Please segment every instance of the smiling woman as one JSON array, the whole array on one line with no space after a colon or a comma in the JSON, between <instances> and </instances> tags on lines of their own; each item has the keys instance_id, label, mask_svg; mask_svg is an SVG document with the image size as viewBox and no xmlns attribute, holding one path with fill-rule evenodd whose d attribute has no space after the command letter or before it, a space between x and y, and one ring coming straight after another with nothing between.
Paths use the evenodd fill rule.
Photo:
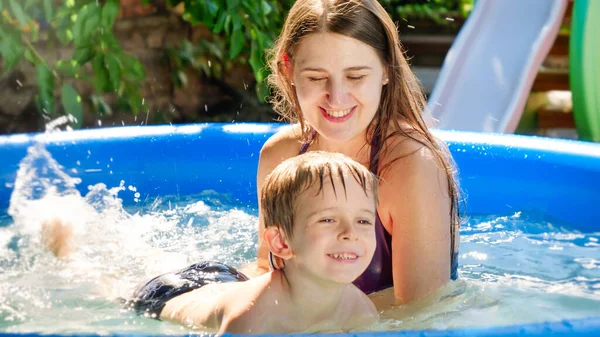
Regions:
<instances>
[{"instance_id":1,"label":"smiling woman","mask_svg":"<svg viewBox=\"0 0 600 337\"><path fill-rule=\"evenodd\" d=\"M277 133L267 141L261 151L257 181L259 190L265 178L279 162L302 153L318 150L343 153L361 163L380 177L380 196L375 223L377 248L369 267L354 283L367 294L393 287L397 302L407 303L429 295L456 277L459 221L457 187L453 174L453 162L444 144L433 137L421 117L425 100L418 81L409 68L399 41L396 26L379 2L374 0L298 0L290 11L280 35L270 56L271 82L274 94L274 108L296 126ZM264 272L269 268L266 246L261 239L264 225L261 221L259 227L258 272Z\"/></svg>"}]
</instances>

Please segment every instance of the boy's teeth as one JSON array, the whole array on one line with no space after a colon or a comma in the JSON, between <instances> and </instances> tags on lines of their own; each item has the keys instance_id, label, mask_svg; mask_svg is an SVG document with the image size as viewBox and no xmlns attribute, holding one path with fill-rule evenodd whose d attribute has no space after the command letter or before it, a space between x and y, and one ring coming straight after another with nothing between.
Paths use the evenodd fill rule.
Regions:
<instances>
[{"instance_id":1,"label":"boy's teeth","mask_svg":"<svg viewBox=\"0 0 600 337\"><path fill-rule=\"evenodd\" d=\"M355 259L357 256L355 254L351 253L336 253L331 255L336 259Z\"/></svg>"},{"instance_id":2,"label":"boy's teeth","mask_svg":"<svg viewBox=\"0 0 600 337\"><path fill-rule=\"evenodd\" d=\"M332 117L339 118L343 117L349 114L352 109L347 109L345 110L331 111L327 111L327 114Z\"/></svg>"}]
</instances>

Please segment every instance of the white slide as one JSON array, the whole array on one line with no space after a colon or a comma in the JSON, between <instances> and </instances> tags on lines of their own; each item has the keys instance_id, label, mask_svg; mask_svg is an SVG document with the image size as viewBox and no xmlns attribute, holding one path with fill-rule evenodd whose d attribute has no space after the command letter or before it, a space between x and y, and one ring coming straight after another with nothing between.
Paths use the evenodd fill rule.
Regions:
<instances>
[{"instance_id":1,"label":"white slide","mask_svg":"<svg viewBox=\"0 0 600 337\"><path fill-rule=\"evenodd\" d=\"M513 133L519 122L527 99L536 76L541 65L553 44L561 24L569 0L477 0L471 13L453 43L445 59L440 73L428 101L427 110L424 114L425 120L431 128L500 133Z\"/></svg>"}]
</instances>

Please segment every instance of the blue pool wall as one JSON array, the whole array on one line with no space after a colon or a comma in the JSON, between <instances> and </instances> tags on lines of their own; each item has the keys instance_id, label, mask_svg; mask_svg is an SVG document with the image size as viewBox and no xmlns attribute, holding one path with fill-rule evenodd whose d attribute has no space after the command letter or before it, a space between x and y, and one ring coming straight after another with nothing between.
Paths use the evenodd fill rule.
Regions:
<instances>
[{"instance_id":1,"label":"blue pool wall","mask_svg":"<svg viewBox=\"0 0 600 337\"><path fill-rule=\"evenodd\" d=\"M134 186L141 194L140 201L160 195L186 195L208 190L230 193L233 198L246 205L256 205L256 171L261 145L283 125L276 124L194 124L181 126L154 126L95 129L49 134L26 134L0 137L0 211L7 208L19 163L26 155L28 146L41 142L70 175L83 179L78 188L85 194L88 186L101 182L110 187L118 186L122 179L126 186ZM457 164L459 181L468 214L513 214L518 211L538 213L559 223L584 231L595 231L600 225L600 213L596 208L600 200L600 144L534 137L443 131L435 131L436 135L447 143ZM126 203L133 202L133 198L124 191L122 197Z\"/></svg>"},{"instance_id":2,"label":"blue pool wall","mask_svg":"<svg viewBox=\"0 0 600 337\"><path fill-rule=\"evenodd\" d=\"M180 126L155 126L108 128L46 134L25 134L0 137L0 215L5 216L20 161L26 156L28 147L41 143L71 176L82 179L78 188L84 195L91 184L103 183L110 187L119 186L122 180L128 186L134 186L140 194L140 203L162 195L187 195L209 190L228 194L241 205L252 207L256 205L256 171L261 145L284 125L276 124L193 124ZM600 144L513 135L498 135L445 131L435 131L436 135L447 143L456 162L467 215L486 214L509 215L519 212L538 214L556 224L584 232L598 232L600 227L600 211L596 208L600 200ZM432 337L491 336L600 336L600 316L582 319L500 327L460 329L437 331L403 331L395 332L338 334L343 337L358 336L370 337L413 336ZM119 194L126 204L135 204L133 192L127 189ZM38 337L38 334L0 334L0 337Z\"/></svg>"}]
</instances>

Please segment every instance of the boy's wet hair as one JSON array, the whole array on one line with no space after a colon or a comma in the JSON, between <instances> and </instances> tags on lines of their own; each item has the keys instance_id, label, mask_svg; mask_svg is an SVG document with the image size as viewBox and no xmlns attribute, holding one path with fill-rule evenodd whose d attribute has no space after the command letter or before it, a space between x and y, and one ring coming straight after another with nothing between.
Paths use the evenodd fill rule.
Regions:
<instances>
[{"instance_id":1,"label":"boy's wet hair","mask_svg":"<svg viewBox=\"0 0 600 337\"><path fill-rule=\"evenodd\" d=\"M279 225L287 239L292 238L294 225L293 221L297 206L297 200L300 195L313 187L317 187L317 195L321 193L326 183L331 183L336 197L347 197L346 180L350 176L361 186L365 194L373 196L375 204L377 203L378 187L377 177L361 164L342 154L322 151L312 151L288 159L281 163L267 176L260 193L260 200L263 219L266 227Z\"/></svg>"}]
</instances>

